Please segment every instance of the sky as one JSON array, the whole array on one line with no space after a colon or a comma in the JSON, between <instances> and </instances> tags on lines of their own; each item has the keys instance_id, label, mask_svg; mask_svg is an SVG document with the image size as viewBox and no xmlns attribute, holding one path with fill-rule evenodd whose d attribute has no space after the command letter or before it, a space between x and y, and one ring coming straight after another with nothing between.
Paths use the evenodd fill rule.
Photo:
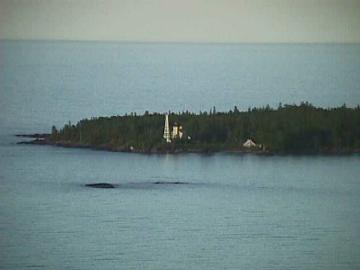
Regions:
<instances>
[{"instance_id":1,"label":"sky","mask_svg":"<svg viewBox=\"0 0 360 270\"><path fill-rule=\"evenodd\" d=\"M43 40L93 40L157 42L240 42L303 42L310 43L316 42L360 43L360 0L182 0L42 0L0 0L0 39Z\"/></svg>"}]
</instances>

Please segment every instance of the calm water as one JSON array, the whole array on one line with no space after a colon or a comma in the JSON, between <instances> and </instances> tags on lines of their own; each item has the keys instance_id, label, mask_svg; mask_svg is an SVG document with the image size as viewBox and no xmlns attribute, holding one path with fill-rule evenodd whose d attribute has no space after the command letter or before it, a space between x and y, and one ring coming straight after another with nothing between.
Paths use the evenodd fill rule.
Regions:
<instances>
[{"instance_id":1,"label":"calm water","mask_svg":"<svg viewBox=\"0 0 360 270\"><path fill-rule=\"evenodd\" d=\"M144 155L35 146L17 145L12 133L48 131L53 123L60 126L69 120L75 121L85 117L120 114L131 111L208 110L214 105L220 110L227 110L236 105L244 110L250 105L276 104L306 100L320 106L334 106L346 103L352 106L360 103L360 45L207 45L27 42L2 42L0 46L0 268L5 269L360 269L360 156L266 157L227 154L205 155ZM84 183L107 182L125 184L123 188L108 190L84 188ZM151 185L156 181L185 181L188 185Z\"/></svg>"}]
</instances>

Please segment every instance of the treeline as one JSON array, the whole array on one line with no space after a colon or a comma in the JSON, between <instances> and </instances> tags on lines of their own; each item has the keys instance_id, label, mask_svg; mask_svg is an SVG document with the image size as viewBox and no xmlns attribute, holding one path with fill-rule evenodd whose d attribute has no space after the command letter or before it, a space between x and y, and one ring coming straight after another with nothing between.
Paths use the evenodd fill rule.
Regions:
<instances>
[{"instance_id":1,"label":"treeline","mask_svg":"<svg viewBox=\"0 0 360 270\"><path fill-rule=\"evenodd\" d=\"M262 145L262 151L294 153L341 152L354 152L360 150L360 107L348 108L344 105L340 107L324 109L315 107L307 102L298 105L280 105L275 109L268 106L260 108L250 108L246 111L239 111L236 106L228 112L216 112L215 107L208 112L201 112L197 114L188 112L176 113L169 113L170 127L176 122L182 125L184 133L183 139L178 139L169 144L163 140L164 114L146 112L141 116L134 114L122 116L102 117L82 120L75 125L69 123L59 130L53 127L50 139L51 143L66 143L81 146L105 147L115 150L126 150L133 149L137 151L153 152L162 151L206 151L239 150L243 149L242 145L247 139L251 139L258 144Z\"/></svg>"}]
</instances>

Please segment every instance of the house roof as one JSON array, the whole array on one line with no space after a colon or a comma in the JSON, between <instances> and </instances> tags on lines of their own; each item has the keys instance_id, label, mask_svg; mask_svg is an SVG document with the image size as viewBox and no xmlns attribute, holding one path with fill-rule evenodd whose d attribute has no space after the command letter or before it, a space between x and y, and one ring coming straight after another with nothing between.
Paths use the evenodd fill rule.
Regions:
<instances>
[{"instance_id":1,"label":"house roof","mask_svg":"<svg viewBox=\"0 0 360 270\"><path fill-rule=\"evenodd\" d=\"M246 147L252 146L256 146L256 143L250 139L247 139L243 144L243 146L248 146Z\"/></svg>"}]
</instances>

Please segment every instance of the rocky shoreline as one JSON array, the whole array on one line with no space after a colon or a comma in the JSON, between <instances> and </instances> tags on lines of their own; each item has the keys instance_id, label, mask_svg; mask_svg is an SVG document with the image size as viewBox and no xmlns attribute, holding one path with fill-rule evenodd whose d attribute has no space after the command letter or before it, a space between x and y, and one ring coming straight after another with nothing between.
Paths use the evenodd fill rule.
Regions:
<instances>
[{"instance_id":1,"label":"rocky shoreline","mask_svg":"<svg viewBox=\"0 0 360 270\"><path fill-rule=\"evenodd\" d=\"M60 141L54 142L50 141L50 134L37 134L15 134L16 137L28 138L32 138L34 140L21 141L16 144L44 145L68 148L87 149L103 151L118 152L134 153L151 154L170 154L193 153L205 154L218 153L225 153L248 154L262 155L266 156L279 155L348 155L360 153L360 149L342 150L334 149L330 149L326 151L314 152L291 153L285 152L278 152L265 150L253 149L246 149L242 148L234 149L226 149L215 151L217 150L212 151L207 149L181 149L161 150L155 149L147 150L143 149L127 148L115 147L111 145L100 145L98 146L74 143L69 141Z\"/></svg>"},{"instance_id":2,"label":"rocky shoreline","mask_svg":"<svg viewBox=\"0 0 360 270\"><path fill-rule=\"evenodd\" d=\"M115 147L111 145L99 145L97 146L84 144L74 143L70 141L61 141L53 142L49 140L50 134L15 134L16 137L31 138L35 139L33 140L21 141L16 144L41 145L55 146L59 147L70 148L87 149L104 151L117 152L137 153L150 154L170 154L193 153L205 153L203 154L212 153L222 152L231 153L248 153L266 155L271 155L275 153L267 151L260 150L234 149L230 149L218 151L211 151L203 149L191 148L193 149L177 149L165 150L151 149L151 150L132 148L134 147L128 148Z\"/></svg>"}]
</instances>

